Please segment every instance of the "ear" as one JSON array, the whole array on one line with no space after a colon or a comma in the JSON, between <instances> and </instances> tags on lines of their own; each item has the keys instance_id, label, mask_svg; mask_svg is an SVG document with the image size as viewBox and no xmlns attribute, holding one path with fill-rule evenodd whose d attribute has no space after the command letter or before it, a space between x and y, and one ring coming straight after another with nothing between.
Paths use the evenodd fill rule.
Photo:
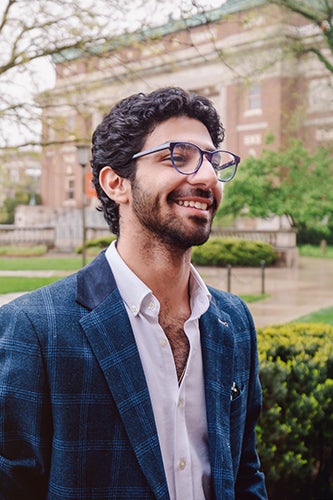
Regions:
<instances>
[{"instance_id":1,"label":"ear","mask_svg":"<svg viewBox=\"0 0 333 500\"><path fill-rule=\"evenodd\" d=\"M102 168L99 175L99 182L102 188L107 195L111 199L118 204L127 203L129 199L130 187L130 181L126 178L119 176L111 167L107 166Z\"/></svg>"}]
</instances>

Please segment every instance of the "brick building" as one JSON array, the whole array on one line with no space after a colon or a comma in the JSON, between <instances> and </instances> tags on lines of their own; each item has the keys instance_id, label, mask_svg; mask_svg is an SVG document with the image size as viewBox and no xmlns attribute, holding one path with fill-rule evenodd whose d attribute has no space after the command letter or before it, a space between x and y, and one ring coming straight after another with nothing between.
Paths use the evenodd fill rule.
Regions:
<instances>
[{"instance_id":1,"label":"brick building","mask_svg":"<svg viewBox=\"0 0 333 500\"><path fill-rule=\"evenodd\" d=\"M226 129L225 147L245 158L251 155L259 155L268 136L275 137L271 147L277 148L287 143L289 137L299 137L312 149L319 145L327 146L333 140L333 76L314 54L296 58L293 51L295 40L311 41L321 33L302 18L263 0L229 0L219 8L184 20L171 20L165 25L147 31L124 36L103 46L94 48L89 56L73 50L59 54L55 59L57 77L55 89L39 97L43 107L44 139L51 144L43 149L42 164L41 192L43 204L49 207L80 207L82 200L82 171L77 162L75 144L84 142L89 144L92 131L112 105L122 97L138 92L148 92L158 87L174 85L204 94L214 102L220 113Z\"/></svg>"}]
</instances>

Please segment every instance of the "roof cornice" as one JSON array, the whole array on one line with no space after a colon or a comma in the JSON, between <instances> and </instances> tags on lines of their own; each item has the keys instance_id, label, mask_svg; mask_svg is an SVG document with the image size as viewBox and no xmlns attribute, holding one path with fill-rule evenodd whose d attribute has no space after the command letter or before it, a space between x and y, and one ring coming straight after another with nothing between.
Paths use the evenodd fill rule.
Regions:
<instances>
[{"instance_id":1,"label":"roof cornice","mask_svg":"<svg viewBox=\"0 0 333 500\"><path fill-rule=\"evenodd\" d=\"M55 64L77 59L91 55L98 55L131 45L135 43L155 38L166 36L173 33L219 21L226 16L254 8L267 3L267 0L228 0L221 6L211 10L198 13L186 18L175 19L170 18L168 22L162 25L134 32L127 32L115 37L115 38L102 44L98 44L83 48L70 48L53 55L52 59Z\"/></svg>"}]
</instances>

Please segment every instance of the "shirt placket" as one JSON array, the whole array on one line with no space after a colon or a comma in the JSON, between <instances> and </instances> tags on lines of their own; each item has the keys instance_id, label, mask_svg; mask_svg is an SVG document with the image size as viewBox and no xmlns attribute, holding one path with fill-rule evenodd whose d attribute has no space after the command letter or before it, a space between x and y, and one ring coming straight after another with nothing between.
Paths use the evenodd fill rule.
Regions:
<instances>
[{"instance_id":1,"label":"shirt placket","mask_svg":"<svg viewBox=\"0 0 333 500\"><path fill-rule=\"evenodd\" d=\"M182 498L184 492L188 492L189 498L193 498L189 490L192 484L191 471L191 463L190 446L188 433L186 423L185 407L186 405L186 377L182 383L178 391L178 397L176 402L175 417L175 430L174 453L174 466L175 488L175 499Z\"/></svg>"}]
</instances>

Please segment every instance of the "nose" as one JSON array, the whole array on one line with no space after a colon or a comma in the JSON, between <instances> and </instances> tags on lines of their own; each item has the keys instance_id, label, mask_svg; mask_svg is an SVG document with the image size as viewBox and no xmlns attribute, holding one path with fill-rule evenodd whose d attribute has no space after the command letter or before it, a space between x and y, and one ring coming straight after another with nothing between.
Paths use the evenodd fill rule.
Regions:
<instances>
[{"instance_id":1,"label":"nose","mask_svg":"<svg viewBox=\"0 0 333 500\"><path fill-rule=\"evenodd\" d=\"M218 178L214 169L212 165L208 159L204 155L203 161L198 171L193 174L188 176L188 182L192 184L200 184L208 188L214 188L219 183Z\"/></svg>"}]
</instances>

